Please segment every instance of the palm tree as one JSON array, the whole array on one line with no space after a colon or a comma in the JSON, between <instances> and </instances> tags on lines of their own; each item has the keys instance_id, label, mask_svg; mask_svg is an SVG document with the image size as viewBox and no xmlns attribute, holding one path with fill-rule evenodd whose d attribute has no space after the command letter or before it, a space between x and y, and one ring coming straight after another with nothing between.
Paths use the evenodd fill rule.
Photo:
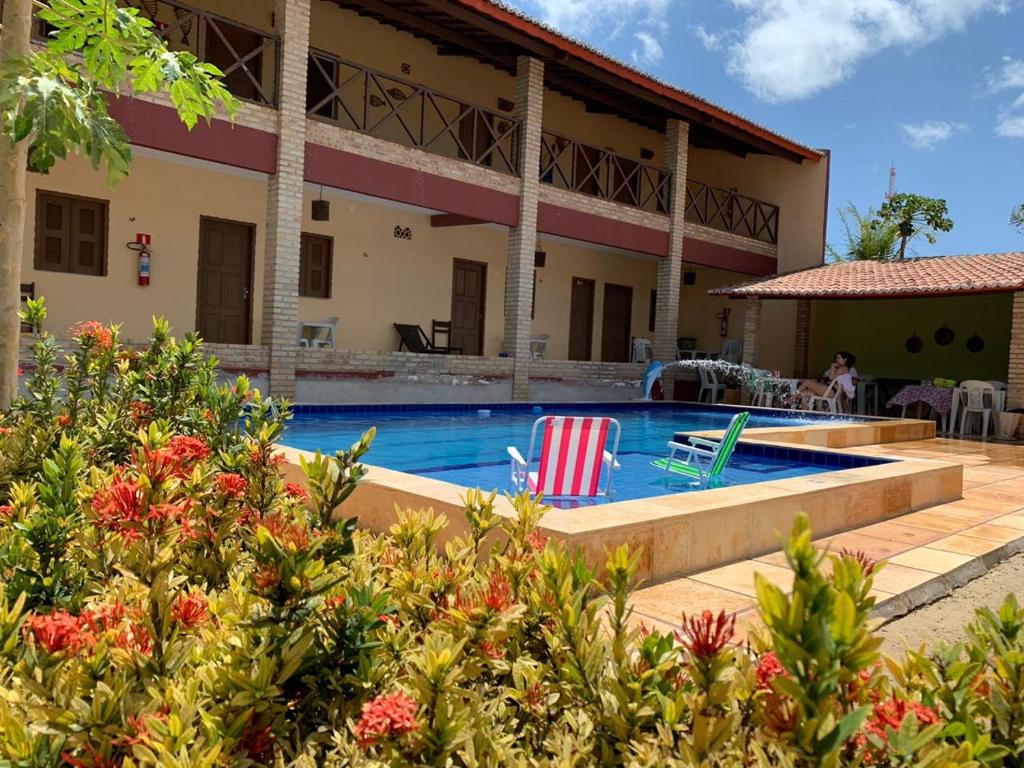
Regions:
<instances>
[{"instance_id":1,"label":"palm tree","mask_svg":"<svg viewBox=\"0 0 1024 768\"><path fill-rule=\"evenodd\" d=\"M831 261L853 261L862 260L889 261L898 258L898 243L900 239L900 233L897 225L884 222L877 218L875 210L869 208L865 214L861 214L852 202L843 208L837 210L838 215L843 227L846 243L844 251L839 251L830 245L826 247Z\"/></svg>"},{"instance_id":2,"label":"palm tree","mask_svg":"<svg viewBox=\"0 0 1024 768\"><path fill-rule=\"evenodd\" d=\"M1013 209L1010 216L1010 224L1024 233L1024 202Z\"/></svg>"}]
</instances>

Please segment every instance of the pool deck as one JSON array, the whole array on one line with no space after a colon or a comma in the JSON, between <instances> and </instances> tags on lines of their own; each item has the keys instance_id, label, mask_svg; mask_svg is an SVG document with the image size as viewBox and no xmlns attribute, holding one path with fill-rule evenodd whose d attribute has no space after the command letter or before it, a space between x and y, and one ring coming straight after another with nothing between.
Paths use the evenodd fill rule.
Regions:
<instances>
[{"instance_id":1,"label":"pool deck","mask_svg":"<svg viewBox=\"0 0 1024 768\"><path fill-rule=\"evenodd\" d=\"M887 560L887 565L875 576L876 614L881 619L895 617L935 600L983 573L1005 558L1024 550L1024 447L948 439L928 439L844 449L851 452L893 456L908 460L929 460L962 465L963 478L962 498L816 539L820 548L860 550L874 560ZM755 572L784 588L792 579L781 550L648 585L634 592L632 603L636 620L665 632L678 627L681 614L707 609L735 613L741 634L758 625L754 580Z\"/></svg>"}]
</instances>

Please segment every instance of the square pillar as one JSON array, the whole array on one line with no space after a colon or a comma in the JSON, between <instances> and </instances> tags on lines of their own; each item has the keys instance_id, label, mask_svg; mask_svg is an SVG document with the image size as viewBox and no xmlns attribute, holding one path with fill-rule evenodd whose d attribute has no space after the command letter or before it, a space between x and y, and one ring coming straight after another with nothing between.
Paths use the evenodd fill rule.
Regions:
<instances>
[{"instance_id":1,"label":"square pillar","mask_svg":"<svg viewBox=\"0 0 1024 768\"><path fill-rule=\"evenodd\" d=\"M1008 368L1007 409L1024 408L1024 292L1019 291L1014 293L1012 306L1010 342Z\"/></svg>"},{"instance_id":2,"label":"square pillar","mask_svg":"<svg viewBox=\"0 0 1024 768\"><path fill-rule=\"evenodd\" d=\"M794 378L806 378L808 374L811 310L811 300L797 300L794 340Z\"/></svg>"},{"instance_id":3,"label":"square pillar","mask_svg":"<svg viewBox=\"0 0 1024 768\"><path fill-rule=\"evenodd\" d=\"M293 398L295 394L295 374L298 352L297 338L299 259L303 209L306 109L306 85L309 42L310 0L275 0L275 19L281 39L280 54L280 82L278 94L278 135L276 172L268 182L267 228L265 242L263 304L261 343L269 349L270 373L270 393L276 397Z\"/></svg>"},{"instance_id":4,"label":"square pillar","mask_svg":"<svg viewBox=\"0 0 1024 768\"><path fill-rule=\"evenodd\" d=\"M666 128L666 144L665 155L668 168L672 176L669 212L670 223L668 254L658 262L657 283L657 300L654 337L652 345L654 359L666 362L674 360L677 346L679 307L684 241L684 216L686 205L686 194L689 124L678 120L668 120Z\"/></svg>"},{"instance_id":5,"label":"square pillar","mask_svg":"<svg viewBox=\"0 0 1024 768\"><path fill-rule=\"evenodd\" d=\"M759 355L759 340L761 321L761 300L757 296L747 299L744 322L742 363L756 368Z\"/></svg>"},{"instance_id":6,"label":"square pillar","mask_svg":"<svg viewBox=\"0 0 1024 768\"><path fill-rule=\"evenodd\" d=\"M504 351L514 359L512 400L524 400L528 399L530 350L529 343L532 328L531 311L533 296L533 278L537 237L537 220L540 179L539 175L544 79L544 67L541 61L521 55L517 60L515 95L515 113L520 122L519 142L520 174L520 192L518 202L518 224L509 231L505 292Z\"/></svg>"}]
</instances>

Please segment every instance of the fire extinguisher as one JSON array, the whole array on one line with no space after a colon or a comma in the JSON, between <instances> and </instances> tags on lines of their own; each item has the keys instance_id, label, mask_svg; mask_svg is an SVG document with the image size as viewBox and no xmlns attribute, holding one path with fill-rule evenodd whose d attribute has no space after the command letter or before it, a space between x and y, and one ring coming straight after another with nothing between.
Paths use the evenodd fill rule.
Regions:
<instances>
[{"instance_id":1,"label":"fire extinguisher","mask_svg":"<svg viewBox=\"0 0 1024 768\"><path fill-rule=\"evenodd\" d=\"M731 313L731 308L724 308L714 316L720 320L720 335L727 338L728 334L729 317Z\"/></svg>"},{"instance_id":2,"label":"fire extinguisher","mask_svg":"<svg viewBox=\"0 0 1024 768\"><path fill-rule=\"evenodd\" d=\"M127 244L130 249L135 250L139 252L138 268L138 286L148 286L150 283L150 265L152 252L149 247L151 243L151 235L144 233L137 233L135 241Z\"/></svg>"}]
</instances>

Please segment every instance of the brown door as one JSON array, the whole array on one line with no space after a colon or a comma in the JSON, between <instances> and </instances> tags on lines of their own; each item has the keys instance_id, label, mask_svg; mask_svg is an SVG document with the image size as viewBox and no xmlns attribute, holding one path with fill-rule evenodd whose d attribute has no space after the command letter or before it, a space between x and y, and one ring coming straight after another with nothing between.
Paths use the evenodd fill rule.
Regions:
<instances>
[{"instance_id":1,"label":"brown door","mask_svg":"<svg viewBox=\"0 0 1024 768\"><path fill-rule=\"evenodd\" d=\"M609 283L605 285L602 330L602 362L629 362L629 357L632 305L632 288Z\"/></svg>"},{"instance_id":2,"label":"brown door","mask_svg":"<svg viewBox=\"0 0 1024 768\"><path fill-rule=\"evenodd\" d=\"M461 350L462 354L471 355L481 355L483 348L483 335L485 311L486 267L484 263L456 259L454 263L452 297L450 346Z\"/></svg>"},{"instance_id":3,"label":"brown door","mask_svg":"<svg viewBox=\"0 0 1024 768\"><path fill-rule=\"evenodd\" d=\"M202 218L200 228L197 328L201 336L208 342L246 344L250 343L251 315L251 288L253 261L253 225L206 218Z\"/></svg>"},{"instance_id":4,"label":"brown door","mask_svg":"<svg viewBox=\"0 0 1024 768\"><path fill-rule=\"evenodd\" d=\"M593 320L594 312L595 284L593 280L574 277L572 282L570 312L569 343L568 356L570 360L590 361L592 352Z\"/></svg>"}]
</instances>

